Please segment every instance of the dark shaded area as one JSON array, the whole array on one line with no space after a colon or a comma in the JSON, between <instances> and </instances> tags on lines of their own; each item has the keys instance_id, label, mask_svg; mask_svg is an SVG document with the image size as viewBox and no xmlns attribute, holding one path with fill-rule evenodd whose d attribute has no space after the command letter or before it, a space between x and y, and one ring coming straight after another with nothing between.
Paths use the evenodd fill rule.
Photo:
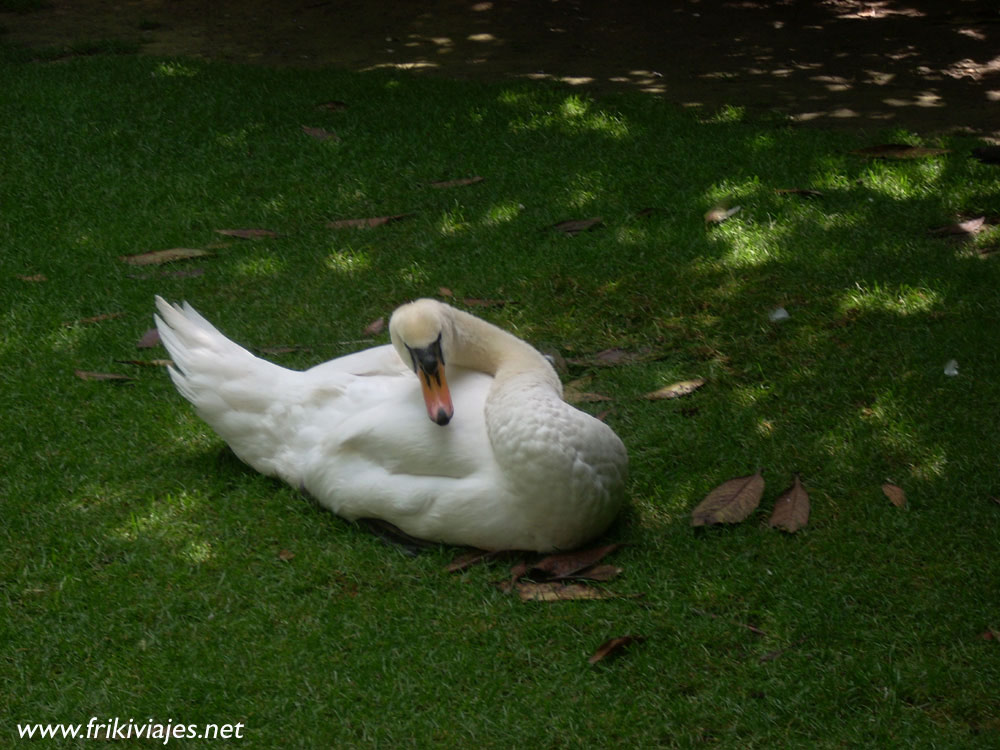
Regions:
<instances>
[{"instance_id":1,"label":"dark shaded area","mask_svg":"<svg viewBox=\"0 0 1000 750\"><path fill-rule=\"evenodd\" d=\"M56 45L83 39L138 39L148 55L185 55L277 65L332 65L359 70L390 66L462 78L524 77L561 80L599 90L626 88L652 92L684 106L714 109L729 104L759 112L776 111L798 122L874 127L899 126L925 133L958 129L990 137L1000 137L1000 10L992 0L679 0L656 2L637 0L436 0L424 3L359 0L132 0L111 4L98 0L53 0L41 10L25 13L0 13L1 39L27 45Z\"/></svg>"}]
</instances>

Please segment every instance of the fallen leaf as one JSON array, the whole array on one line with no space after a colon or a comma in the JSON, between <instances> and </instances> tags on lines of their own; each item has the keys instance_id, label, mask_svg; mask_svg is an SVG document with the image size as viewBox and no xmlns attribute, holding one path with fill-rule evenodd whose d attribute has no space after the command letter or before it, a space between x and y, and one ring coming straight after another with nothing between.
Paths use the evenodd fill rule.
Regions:
<instances>
[{"instance_id":1,"label":"fallen leaf","mask_svg":"<svg viewBox=\"0 0 1000 750\"><path fill-rule=\"evenodd\" d=\"M882 486L882 490L885 495L894 506L898 508L902 508L906 506L907 498L904 490L896 484L886 482Z\"/></svg>"},{"instance_id":2,"label":"fallen leaf","mask_svg":"<svg viewBox=\"0 0 1000 750\"><path fill-rule=\"evenodd\" d=\"M73 321L65 322L63 325L67 327L71 327L75 325L87 325L105 321L121 317L125 314L121 312L102 314Z\"/></svg>"},{"instance_id":3,"label":"fallen leaf","mask_svg":"<svg viewBox=\"0 0 1000 750\"><path fill-rule=\"evenodd\" d=\"M531 566L529 572L532 577L550 580L556 580L573 577L573 575L593 566L602 559L619 548L620 544L611 544L587 550L580 550L546 556Z\"/></svg>"},{"instance_id":4,"label":"fallen leaf","mask_svg":"<svg viewBox=\"0 0 1000 750\"><path fill-rule=\"evenodd\" d=\"M638 211L634 214L634 218L648 218L652 216L656 213L657 209L652 207L647 207Z\"/></svg>"},{"instance_id":5,"label":"fallen leaf","mask_svg":"<svg viewBox=\"0 0 1000 750\"><path fill-rule=\"evenodd\" d=\"M760 471L754 475L735 478L727 481L714 488L692 511L692 526L701 526L724 523L737 523L746 519L758 506L764 489L765 483Z\"/></svg>"},{"instance_id":6,"label":"fallen leaf","mask_svg":"<svg viewBox=\"0 0 1000 750\"><path fill-rule=\"evenodd\" d=\"M578 366L589 367L595 366L610 367L648 362L660 359L662 355L647 347L632 351L616 347L603 350L599 352L581 357L566 359L570 363Z\"/></svg>"},{"instance_id":7,"label":"fallen leaf","mask_svg":"<svg viewBox=\"0 0 1000 750\"><path fill-rule=\"evenodd\" d=\"M320 128L302 125L301 128L306 135L321 141L339 141L340 137L336 133Z\"/></svg>"},{"instance_id":8,"label":"fallen leaf","mask_svg":"<svg viewBox=\"0 0 1000 750\"><path fill-rule=\"evenodd\" d=\"M138 254L119 256L120 260L131 265L139 266L156 265L211 255L206 250L187 248L173 248L163 250L153 251Z\"/></svg>"},{"instance_id":9,"label":"fallen leaf","mask_svg":"<svg viewBox=\"0 0 1000 750\"><path fill-rule=\"evenodd\" d=\"M777 500L768 523L771 528L776 528L793 533L806 526L808 522L810 511L810 501L808 495L802 486L800 479L796 476L791 487L781 494Z\"/></svg>"},{"instance_id":10,"label":"fallen leaf","mask_svg":"<svg viewBox=\"0 0 1000 750\"><path fill-rule=\"evenodd\" d=\"M278 559L286 562L291 560L296 557L295 553L287 549L283 549L278 552Z\"/></svg>"},{"instance_id":11,"label":"fallen leaf","mask_svg":"<svg viewBox=\"0 0 1000 750\"><path fill-rule=\"evenodd\" d=\"M522 601L553 602L557 601L598 600L617 598L617 594L606 590L579 583L545 582L541 583L529 582L517 582L513 587Z\"/></svg>"},{"instance_id":12,"label":"fallen leaf","mask_svg":"<svg viewBox=\"0 0 1000 750\"><path fill-rule=\"evenodd\" d=\"M823 193L817 190L797 188L792 188L788 189L777 189L774 191L778 194L791 195L798 195L803 197L812 198L822 197Z\"/></svg>"},{"instance_id":13,"label":"fallen leaf","mask_svg":"<svg viewBox=\"0 0 1000 750\"><path fill-rule=\"evenodd\" d=\"M466 186L472 185L484 181L485 178L481 176L473 176L473 177L454 179L450 180L433 182L429 183L430 186L436 188L448 188Z\"/></svg>"},{"instance_id":14,"label":"fallen leaf","mask_svg":"<svg viewBox=\"0 0 1000 750\"><path fill-rule=\"evenodd\" d=\"M130 279L145 280L156 278L190 278L199 277L205 274L204 268L192 268L190 269L168 271L160 271L156 273L137 273L128 275Z\"/></svg>"},{"instance_id":15,"label":"fallen leaf","mask_svg":"<svg viewBox=\"0 0 1000 750\"><path fill-rule=\"evenodd\" d=\"M720 205L712 208L704 214L704 220L706 224L720 224L726 221L740 211L742 207L737 205L730 208L724 205Z\"/></svg>"},{"instance_id":16,"label":"fallen leaf","mask_svg":"<svg viewBox=\"0 0 1000 750\"><path fill-rule=\"evenodd\" d=\"M579 403L594 403L612 401L610 397L585 390L593 379L589 376L571 381L564 385L563 396L564 400L568 403L574 404Z\"/></svg>"},{"instance_id":17,"label":"fallen leaf","mask_svg":"<svg viewBox=\"0 0 1000 750\"><path fill-rule=\"evenodd\" d=\"M158 329L154 327L147 330L138 341L136 344L136 348L142 349L153 348L161 343Z\"/></svg>"},{"instance_id":18,"label":"fallen leaf","mask_svg":"<svg viewBox=\"0 0 1000 750\"><path fill-rule=\"evenodd\" d=\"M363 335L368 336L374 336L380 334L385 330L386 324L384 317L379 317L367 325L363 330Z\"/></svg>"},{"instance_id":19,"label":"fallen leaf","mask_svg":"<svg viewBox=\"0 0 1000 750\"><path fill-rule=\"evenodd\" d=\"M337 220L326 223L327 228L335 229L348 228L372 228L403 220L412 216L412 213L401 214L386 216Z\"/></svg>"},{"instance_id":20,"label":"fallen leaf","mask_svg":"<svg viewBox=\"0 0 1000 750\"><path fill-rule=\"evenodd\" d=\"M75 376L82 380L89 381L103 381L125 383L133 382L133 378L119 374L87 371L79 370L74 370Z\"/></svg>"},{"instance_id":21,"label":"fallen leaf","mask_svg":"<svg viewBox=\"0 0 1000 750\"><path fill-rule=\"evenodd\" d=\"M645 640L643 636L633 635L627 635L612 638L606 641L589 657L588 662L592 665L596 664L604 660L618 655L626 648L634 643L641 643Z\"/></svg>"},{"instance_id":22,"label":"fallen leaf","mask_svg":"<svg viewBox=\"0 0 1000 750\"><path fill-rule=\"evenodd\" d=\"M603 223L603 219L600 216L595 218L567 220L556 223L548 228L561 232L570 236L574 236L585 231L590 231Z\"/></svg>"},{"instance_id":23,"label":"fallen leaf","mask_svg":"<svg viewBox=\"0 0 1000 750\"><path fill-rule=\"evenodd\" d=\"M975 218L935 228L928 230L931 235L942 235L946 236L950 235L961 236L975 235L983 230L985 223L985 216L981 216Z\"/></svg>"},{"instance_id":24,"label":"fallen leaf","mask_svg":"<svg viewBox=\"0 0 1000 750\"><path fill-rule=\"evenodd\" d=\"M440 296L448 298L454 298L454 292L450 288L442 286L438 288L438 292Z\"/></svg>"},{"instance_id":25,"label":"fallen leaf","mask_svg":"<svg viewBox=\"0 0 1000 750\"><path fill-rule=\"evenodd\" d=\"M348 106L345 102L337 100L331 100L317 105L317 109L321 109L334 112L339 112L347 109Z\"/></svg>"},{"instance_id":26,"label":"fallen leaf","mask_svg":"<svg viewBox=\"0 0 1000 750\"><path fill-rule=\"evenodd\" d=\"M505 560L523 554L517 551L511 550L488 551L476 549L471 549L458 555L446 568L446 572L460 572L477 565L500 560Z\"/></svg>"},{"instance_id":27,"label":"fallen leaf","mask_svg":"<svg viewBox=\"0 0 1000 750\"><path fill-rule=\"evenodd\" d=\"M16 278L22 281L32 283L46 282L48 279L45 275L38 273L40 274L26 275L17 275Z\"/></svg>"},{"instance_id":28,"label":"fallen leaf","mask_svg":"<svg viewBox=\"0 0 1000 750\"><path fill-rule=\"evenodd\" d=\"M1000 636L998 636L998 631L991 629L986 629L980 636L983 640L990 641L1000 641Z\"/></svg>"},{"instance_id":29,"label":"fallen leaf","mask_svg":"<svg viewBox=\"0 0 1000 750\"><path fill-rule=\"evenodd\" d=\"M894 143L889 143L853 150L848 153L871 158L894 159L915 159L941 155L950 153L950 149L931 148Z\"/></svg>"},{"instance_id":30,"label":"fallen leaf","mask_svg":"<svg viewBox=\"0 0 1000 750\"><path fill-rule=\"evenodd\" d=\"M265 237L278 237L277 233L273 231L265 229L218 229L214 231L221 235L245 239L253 239Z\"/></svg>"},{"instance_id":31,"label":"fallen leaf","mask_svg":"<svg viewBox=\"0 0 1000 750\"><path fill-rule=\"evenodd\" d=\"M650 400L659 400L680 398L694 392L705 384L705 380L701 378L694 379L677 382L644 395L644 398Z\"/></svg>"}]
</instances>

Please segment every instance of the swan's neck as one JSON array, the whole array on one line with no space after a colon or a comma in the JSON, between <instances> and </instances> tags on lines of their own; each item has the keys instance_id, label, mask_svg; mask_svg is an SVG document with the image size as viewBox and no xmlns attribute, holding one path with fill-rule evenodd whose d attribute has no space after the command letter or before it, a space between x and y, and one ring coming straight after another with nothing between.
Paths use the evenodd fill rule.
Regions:
<instances>
[{"instance_id":1,"label":"swan's neck","mask_svg":"<svg viewBox=\"0 0 1000 750\"><path fill-rule=\"evenodd\" d=\"M511 334L487 322L461 311L452 309L454 332L455 351L451 359L454 364L490 374L495 378L494 391L513 378L532 377L537 383L551 386L561 398L562 391L560 380L548 360L530 345Z\"/></svg>"}]
</instances>

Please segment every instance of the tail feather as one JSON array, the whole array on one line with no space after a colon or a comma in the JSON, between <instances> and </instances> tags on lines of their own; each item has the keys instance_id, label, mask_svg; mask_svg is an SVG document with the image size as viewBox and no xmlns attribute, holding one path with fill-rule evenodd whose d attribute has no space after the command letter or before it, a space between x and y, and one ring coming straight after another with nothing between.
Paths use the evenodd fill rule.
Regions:
<instances>
[{"instance_id":1,"label":"tail feather","mask_svg":"<svg viewBox=\"0 0 1000 750\"><path fill-rule=\"evenodd\" d=\"M289 467L279 454L289 428L286 398L293 395L301 373L285 369L259 358L226 337L188 304L174 306L157 295L154 319L162 341L174 364L167 370L178 391L195 407L197 412L233 449L244 461L265 474L280 475L291 480Z\"/></svg>"}]
</instances>

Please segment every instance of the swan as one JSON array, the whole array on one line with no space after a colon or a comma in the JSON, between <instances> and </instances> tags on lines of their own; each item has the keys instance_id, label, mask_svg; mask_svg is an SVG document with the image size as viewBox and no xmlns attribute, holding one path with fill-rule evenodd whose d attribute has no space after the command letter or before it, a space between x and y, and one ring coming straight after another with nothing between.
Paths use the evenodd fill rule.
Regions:
<instances>
[{"instance_id":1,"label":"swan","mask_svg":"<svg viewBox=\"0 0 1000 750\"><path fill-rule=\"evenodd\" d=\"M561 381L546 358L523 340L477 317L434 299L420 299L395 309L389 325L391 343L350 354L298 372L258 358L223 335L188 303L171 304L157 295L154 321L174 365L167 369L176 388L245 464L307 492L320 504L347 520L377 518L420 540L492 550L527 550L543 552L575 549L602 533L613 522L623 502L628 460L624 444L607 424L563 402Z\"/></svg>"}]
</instances>

